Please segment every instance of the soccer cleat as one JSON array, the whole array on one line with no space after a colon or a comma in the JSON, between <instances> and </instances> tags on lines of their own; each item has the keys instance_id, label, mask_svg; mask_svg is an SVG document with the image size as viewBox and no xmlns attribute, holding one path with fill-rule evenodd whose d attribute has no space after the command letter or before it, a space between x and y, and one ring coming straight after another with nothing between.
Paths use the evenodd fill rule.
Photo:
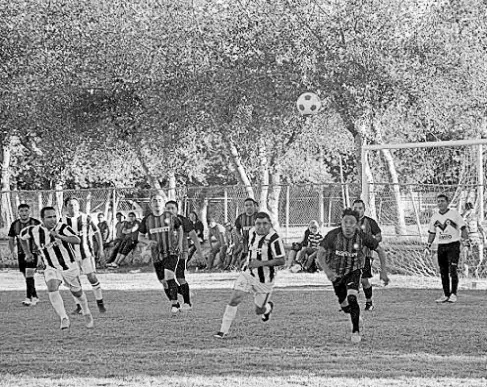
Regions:
<instances>
[{"instance_id":1,"label":"soccer cleat","mask_svg":"<svg viewBox=\"0 0 487 387\"><path fill-rule=\"evenodd\" d=\"M70 321L68 317L65 317L61 319L61 322L60 329L63 330L69 329L70 325Z\"/></svg>"},{"instance_id":2,"label":"soccer cleat","mask_svg":"<svg viewBox=\"0 0 487 387\"><path fill-rule=\"evenodd\" d=\"M32 302L30 298L27 298L23 300L22 303L25 306L29 306L33 303Z\"/></svg>"},{"instance_id":3,"label":"soccer cleat","mask_svg":"<svg viewBox=\"0 0 487 387\"><path fill-rule=\"evenodd\" d=\"M361 336L359 332L353 332L351 335L351 342L354 343L360 343L361 341Z\"/></svg>"},{"instance_id":4,"label":"soccer cleat","mask_svg":"<svg viewBox=\"0 0 487 387\"><path fill-rule=\"evenodd\" d=\"M444 295L443 296L436 300L434 301L437 303L443 303L448 302L449 299L450 298Z\"/></svg>"},{"instance_id":5,"label":"soccer cleat","mask_svg":"<svg viewBox=\"0 0 487 387\"><path fill-rule=\"evenodd\" d=\"M31 300L31 305L33 306L37 305L37 304L39 301L40 300L36 297L33 297Z\"/></svg>"},{"instance_id":6,"label":"soccer cleat","mask_svg":"<svg viewBox=\"0 0 487 387\"><path fill-rule=\"evenodd\" d=\"M106 313L106 309L103 302L99 303L97 303L98 309L100 313Z\"/></svg>"},{"instance_id":7,"label":"soccer cleat","mask_svg":"<svg viewBox=\"0 0 487 387\"><path fill-rule=\"evenodd\" d=\"M180 311L180 309L179 305L173 305L171 308L171 312L173 315L177 315Z\"/></svg>"},{"instance_id":8,"label":"soccer cleat","mask_svg":"<svg viewBox=\"0 0 487 387\"><path fill-rule=\"evenodd\" d=\"M77 304L76 303L76 307L71 313L71 315L75 315L82 314L82 312L81 305Z\"/></svg>"},{"instance_id":9,"label":"soccer cleat","mask_svg":"<svg viewBox=\"0 0 487 387\"><path fill-rule=\"evenodd\" d=\"M262 315L262 317L261 317L263 322L268 322L270 319L271 315L273 311L273 304L270 300L268 303L269 304L271 308L269 312Z\"/></svg>"},{"instance_id":10,"label":"soccer cleat","mask_svg":"<svg viewBox=\"0 0 487 387\"><path fill-rule=\"evenodd\" d=\"M449 303L456 303L457 301L457 296L455 294L451 294L447 301Z\"/></svg>"},{"instance_id":11,"label":"soccer cleat","mask_svg":"<svg viewBox=\"0 0 487 387\"><path fill-rule=\"evenodd\" d=\"M367 301L365 305L365 311L372 311L376 308L375 307L372 301Z\"/></svg>"},{"instance_id":12,"label":"soccer cleat","mask_svg":"<svg viewBox=\"0 0 487 387\"><path fill-rule=\"evenodd\" d=\"M85 321L85 326L88 328L93 328L94 326L94 321L93 317L91 313L84 315Z\"/></svg>"},{"instance_id":13,"label":"soccer cleat","mask_svg":"<svg viewBox=\"0 0 487 387\"><path fill-rule=\"evenodd\" d=\"M107 263L107 268L111 269L115 269L119 267L118 264L117 264L113 262L108 264Z\"/></svg>"},{"instance_id":14,"label":"soccer cleat","mask_svg":"<svg viewBox=\"0 0 487 387\"><path fill-rule=\"evenodd\" d=\"M184 303L181 307L181 311L184 312L191 311L193 307L192 306L191 304Z\"/></svg>"},{"instance_id":15,"label":"soccer cleat","mask_svg":"<svg viewBox=\"0 0 487 387\"><path fill-rule=\"evenodd\" d=\"M228 335L220 331L213 335L215 338L222 339L226 337Z\"/></svg>"}]
</instances>

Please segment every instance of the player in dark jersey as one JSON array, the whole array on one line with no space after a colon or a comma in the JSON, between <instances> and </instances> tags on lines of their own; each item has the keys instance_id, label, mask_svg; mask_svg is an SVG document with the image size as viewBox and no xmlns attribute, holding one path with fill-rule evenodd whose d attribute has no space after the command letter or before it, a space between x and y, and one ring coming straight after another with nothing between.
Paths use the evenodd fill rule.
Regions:
<instances>
[{"instance_id":1,"label":"player in dark jersey","mask_svg":"<svg viewBox=\"0 0 487 387\"><path fill-rule=\"evenodd\" d=\"M258 211L258 203L252 198L247 198L244 202L244 212L237 216L235 223L235 226L238 234L241 236L243 248L240 265L246 262L247 257L249 250L249 233L250 229L254 227L255 223L256 216Z\"/></svg>"},{"instance_id":2,"label":"player in dark jersey","mask_svg":"<svg viewBox=\"0 0 487 387\"><path fill-rule=\"evenodd\" d=\"M365 233L357 228L359 218L359 214L348 207L343 211L341 223L341 227L331 230L325 237L321 243L318 252L318 260L325 273L333 285L335 293L341 306L343 311L350 314L352 325L352 332L351 341L357 343L361 341L360 325L360 307L358 303L358 292L360 284L361 276L365 263L364 246L374 250L378 247L379 243L372 235Z\"/></svg>"},{"instance_id":3,"label":"player in dark jersey","mask_svg":"<svg viewBox=\"0 0 487 387\"><path fill-rule=\"evenodd\" d=\"M13 258L17 257L20 272L24 275L26 286L26 299L21 303L26 306L36 305L39 300L36 292L34 275L35 273L37 263L37 259L31 262L26 261L25 253L19 239L21 232L24 228L40 224L39 220L30 217L30 206L27 204L20 204L18 207L19 218L12 223L8 233L9 241L9 248ZM17 252L16 254L15 247L17 243ZM35 251L34 250L31 245L31 251Z\"/></svg>"},{"instance_id":4,"label":"player in dark jersey","mask_svg":"<svg viewBox=\"0 0 487 387\"><path fill-rule=\"evenodd\" d=\"M371 235L380 243L382 239L381 229L375 220L365 215L365 203L360 199L358 199L353 202L352 209L359 214L359 218L358 227L367 234ZM372 269L373 257L373 253L369 248L365 247L364 249L365 259L365 265L362 274L361 284L366 298L365 311L372 311L374 307L372 298L373 294L372 285L369 279L373 277ZM380 260L381 266L380 278L386 286L389 282L386 270L386 256L384 250L379 246L376 250Z\"/></svg>"},{"instance_id":5,"label":"player in dark jersey","mask_svg":"<svg viewBox=\"0 0 487 387\"><path fill-rule=\"evenodd\" d=\"M165 203L165 210L178 217L181 222L183 232L182 251L181 251L176 271L176 280L178 284L178 293L182 295L183 299L183 304L180 310L187 311L192 309L191 296L189 284L186 282L185 274L189 253L189 237L192 241L200 258L202 257L202 251L200 243L192 222L187 218L182 215L178 215L179 206L176 201L171 200Z\"/></svg>"},{"instance_id":6,"label":"player in dark jersey","mask_svg":"<svg viewBox=\"0 0 487 387\"><path fill-rule=\"evenodd\" d=\"M140 234L147 234L150 241L152 259L156 274L158 279L162 284L167 295L171 302L171 311L174 315L179 312L180 308L178 301L178 286L175 277L175 273L178 265L179 255L182 251L183 235L182 225L180 219L169 212L164 210L164 198L159 194L154 194L150 200L150 204L152 213L144 217L141 222L139 229Z\"/></svg>"}]
</instances>

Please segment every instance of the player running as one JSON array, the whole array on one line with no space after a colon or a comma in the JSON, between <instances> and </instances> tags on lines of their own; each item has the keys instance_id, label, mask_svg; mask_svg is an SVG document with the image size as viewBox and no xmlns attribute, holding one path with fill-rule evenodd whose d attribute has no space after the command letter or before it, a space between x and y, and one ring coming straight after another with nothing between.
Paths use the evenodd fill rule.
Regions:
<instances>
[{"instance_id":1,"label":"player running","mask_svg":"<svg viewBox=\"0 0 487 387\"><path fill-rule=\"evenodd\" d=\"M38 225L42 222L38 220L30 217L30 206L27 204L20 204L18 207L19 218L12 223L8 233L9 241L9 247L12 257L17 257L20 272L24 275L26 286L26 299L22 301L23 305L28 306L37 304L39 300L37 294L35 286L35 281L34 277L37 264L37 259L35 259L31 262L26 262L26 256L19 238L22 230L28 227ZM15 243L17 240L17 255L15 251ZM34 250L31 245L30 252Z\"/></svg>"},{"instance_id":2,"label":"player running","mask_svg":"<svg viewBox=\"0 0 487 387\"><path fill-rule=\"evenodd\" d=\"M371 235L365 233L357 227L359 220L359 214L350 208L346 208L342 214L341 227L331 230L325 237L321 243L318 252L318 261L328 278L333 283L334 290L343 311L351 316L352 328L351 342L358 343L361 341L360 325L360 307L358 303L358 292L361 279L362 271L365 265L365 261L364 246L375 251L380 243Z\"/></svg>"},{"instance_id":3,"label":"player running","mask_svg":"<svg viewBox=\"0 0 487 387\"><path fill-rule=\"evenodd\" d=\"M243 301L244 297L247 293L253 293L256 314L261 316L263 322L269 321L273 308L273 304L269 299L274 286L276 275L276 271L275 267L284 265L285 261L285 252L283 243L276 231L272 229L271 219L267 213L263 212L259 212L255 214L255 227L249 231L249 252L246 266L243 272L236 279L230 301L225 310L222 320L220 331L213 336L217 338L224 338L228 333L231 325L236 316L238 305Z\"/></svg>"},{"instance_id":4,"label":"player running","mask_svg":"<svg viewBox=\"0 0 487 387\"><path fill-rule=\"evenodd\" d=\"M58 222L56 210L52 207L44 207L41 212L42 225L33 226L23 229L21 236L22 246L28 262L33 262L37 259L31 251L31 243L40 251L39 256L44 267L44 278L48 289L50 302L61 320L61 329L69 329L70 321L66 313L63 300L59 291L59 286L63 281L69 288L72 294L78 301L85 319L86 327L92 328L94 324L92 315L88 306L88 301L82 289L79 277L80 269L76 261L73 245L80 244L81 240L70 226Z\"/></svg>"},{"instance_id":5,"label":"player running","mask_svg":"<svg viewBox=\"0 0 487 387\"><path fill-rule=\"evenodd\" d=\"M143 218L138 231L142 234L147 234L150 241L152 259L156 274L158 279L161 283L167 296L171 302L171 313L176 314L180 311L180 306L178 300L178 285L175 278L175 273L178 266L179 256L183 249L183 228L180 219L169 212L164 210L164 198L159 194L154 194L150 200L150 204L152 213Z\"/></svg>"},{"instance_id":6,"label":"player running","mask_svg":"<svg viewBox=\"0 0 487 387\"><path fill-rule=\"evenodd\" d=\"M359 214L358 226L364 233L372 235L379 243L382 241L382 232L379 226L375 220L365 215L365 204L363 200L358 199L353 202L352 209ZM370 283L369 279L373 277L372 269L373 255L371 249L364 247L365 261L365 265L362 271L362 275L361 282L366 299L365 311L371 311L374 309L372 284ZM378 254L381 265L380 278L384 283L386 285L390 282L386 270L386 256L384 251L379 245L376 251Z\"/></svg>"},{"instance_id":7,"label":"player running","mask_svg":"<svg viewBox=\"0 0 487 387\"><path fill-rule=\"evenodd\" d=\"M249 197L245 199L244 204L244 212L238 215L235 221L235 225L237 233L241 236L243 248L242 253L239 264L240 267L247 260L247 256L249 251L249 231L254 227L257 213L258 211L258 203L254 199Z\"/></svg>"},{"instance_id":8,"label":"player running","mask_svg":"<svg viewBox=\"0 0 487 387\"><path fill-rule=\"evenodd\" d=\"M81 243L74 245L75 256L81 270L81 274L85 274L90 282L97 304L100 313L105 313L106 309L104 304L101 286L99 281L95 273L96 271L95 258L92 246L90 228L97 239L97 245L99 249L98 255L102 260L104 256L103 245L103 241L99 230L92 220L90 216L81 212L80 207L79 199L75 197L67 197L64 202L67 213L67 215L62 218L62 222L70 226L80 238ZM74 297L76 307L72 314L80 314L82 311L82 307L79 302L79 298Z\"/></svg>"},{"instance_id":9,"label":"player running","mask_svg":"<svg viewBox=\"0 0 487 387\"><path fill-rule=\"evenodd\" d=\"M200 260L202 257L202 249L197 235L194 229L193 224L190 220L182 215L178 215L179 206L176 201L171 200L165 203L165 210L169 212L174 216L177 216L181 222L183 233L182 248L175 274L178 285L178 293L182 295L183 299L183 304L180 310L187 311L192 309L191 296L189 284L186 282L185 274L189 253L189 237L193 242Z\"/></svg>"}]
</instances>

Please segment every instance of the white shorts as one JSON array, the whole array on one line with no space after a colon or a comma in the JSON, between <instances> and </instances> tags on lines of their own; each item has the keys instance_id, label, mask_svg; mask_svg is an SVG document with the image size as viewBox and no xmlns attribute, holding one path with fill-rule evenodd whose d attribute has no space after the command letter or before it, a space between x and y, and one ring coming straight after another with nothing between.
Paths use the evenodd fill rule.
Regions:
<instances>
[{"instance_id":1,"label":"white shorts","mask_svg":"<svg viewBox=\"0 0 487 387\"><path fill-rule=\"evenodd\" d=\"M81 271L81 274L83 274L87 275L95 272L96 271L96 267L94 255L80 260L77 260L77 262Z\"/></svg>"},{"instance_id":2,"label":"white shorts","mask_svg":"<svg viewBox=\"0 0 487 387\"><path fill-rule=\"evenodd\" d=\"M233 289L236 290L248 293L254 293L254 302L257 306L262 307L265 305L271 294L275 283L261 283L258 278L251 275L248 271L243 271L245 272L240 273L235 281Z\"/></svg>"},{"instance_id":3,"label":"white shorts","mask_svg":"<svg viewBox=\"0 0 487 387\"><path fill-rule=\"evenodd\" d=\"M63 282L64 280L65 285L73 291L77 291L81 290L81 284L79 278L80 272L79 268L75 266L71 269L65 270L56 269L51 267L47 267L44 271L44 278L46 283L52 280L57 280Z\"/></svg>"}]
</instances>

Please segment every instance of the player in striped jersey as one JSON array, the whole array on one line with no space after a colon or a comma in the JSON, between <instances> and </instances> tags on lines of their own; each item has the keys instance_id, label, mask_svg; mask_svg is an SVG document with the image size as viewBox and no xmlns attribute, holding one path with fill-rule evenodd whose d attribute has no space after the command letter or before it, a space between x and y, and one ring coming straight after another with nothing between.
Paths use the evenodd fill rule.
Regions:
<instances>
[{"instance_id":1,"label":"player in striped jersey","mask_svg":"<svg viewBox=\"0 0 487 387\"><path fill-rule=\"evenodd\" d=\"M254 227L255 223L256 216L258 211L258 203L252 198L246 198L244 202L244 212L237 216L235 223L235 226L238 234L241 236L242 240L243 249L241 259L241 264L245 262L247 258L249 245L249 231Z\"/></svg>"},{"instance_id":2,"label":"player in striped jersey","mask_svg":"<svg viewBox=\"0 0 487 387\"><path fill-rule=\"evenodd\" d=\"M179 255L183 249L183 234L182 225L180 219L169 212L164 210L164 198L159 194L154 194L150 200L150 204L152 213L144 217L141 222L139 229L140 234L147 234L150 241L153 263L158 280L162 283L166 294L171 302L171 312L174 314L179 313L180 307L178 300L178 285L175 278L175 273L178 265Z\"/></svg>"},{"instance_id":3,"label":"player in striped jersey","mask_svg":"<svg viewBox=\"0 0 487 387\"><path fill-rule=\"evenodd\" d=\"M185 275L186 267L189 254L189 237L193 242L200 260L202 257L202 249L198 237L191 221L182 215L178 214L179 207L176 201L171 200L165 203L165 210L171 213L173 216L177 216L181 222L183 233L182 248L175 274L178 285L178 293L182 295L183 299L183 304L181 308L184 311L191 310L192 308L190 288L186 280Z\"/></svg>"},{"instance_id":4,"label":"player in striped jersey","mask_svg":"<svg viewBox=\"0 0 487 387\"><path fill-rule=\"evenodd\" d=\"M79 277L80 273L79 267L75 260L75 253L72 245L80 244L81 240L68 225L58 222L56 210L52 207L44 207L41 212L42 225L32 226L24 229L21 233L21 239L23 248L26 254L26 260L33 262L36 258L31 251L31 242L38 251L44 267L44 278L48 289L50 302L61 320L61 329L67 329L71 325L65 309L63 300L59 292L59 286L63 281L69 288L72 294L79 302L88 328L93 328L93 318L88 306L87 298L82 289Z\"/></svg>"},{"instance_id":5,"label":"player in striped jersey","mask_svg":"<svg viewBox=\"0 0 487 387\"><path fill-rule=\"evenodd\" d=\"M362 231L373 236L379 243L382 241L381 229L375 220L365 215L365 205L364 201L360 199L356 199L352 205L353 210L359 214L359 220L358 225ZM373 294L372 285L369 280L369 279L373 277L372 268L373 256L372 251L366 247L364 248L365 260L365 265L362 273L362 277L361 281L363 290L366 298L365 311L372 311L374 307L372 298ZM386 286L389 282L386 270L386 256L384 250L379 246L376 250L377 253L381 264L380 278Z\"/></svg>"},{"instance_id":6,"label":"player in striped jersey","mask_svg":"<svg viewBox=\"0 0 487 387\"><path fill-rule=\"evenodd\" d=\"M272 229L271 219L267 213L263 212L258 212L255 217L255 227L249 231L249 252L245 270L239 275L234 284L234 289L229 303L226 307L222 320L220 331L213 336L217 338L224 338L228 333L231 325L236 316L238 306L242 301L247 293L253 293L256 314L261 316L263 322L269 321L273 308L273 304L269 299L275 282L276 272L275 266L282 266L285 261L285 252L283 243L276 231Z\"/></svg>"},{"instance_id":7,"label":"player in striped jersey","mask_svg":"<svg viewBox=\"0 0 487 387\"><path fill-rule=\"evenodd\" d=\"M359 219L359 214L350 208L346 208L342 214L341 227L331 230L325 237L321 243L318 252L318 260L325 273L333 285L335 293L342 308L345 313L350 313L352 325L352 332L351 341L357 343L361 341L360 329L359 325L360 321L360 307L358 303L358 292L362 273L365 263L364 247L374 250L378 248L379 242L371 235L365 233L357 227Z\"/></svg>"},{"instance_id":8,"label":"player in striped jersey","mask_svg":"<svg viewBox=\"0 0 487 387\"><path fill-rule=\"evenodd\" d=\"M81 270L81 273L86 275L94 293L98 308L100 313L105 313L106 309L104 304L101 286L99 281L95 273L96 269L90 230L94 233L99 249L98 255L102 260L104 256L102 236L98 228L94 223L89 215L80 212L80 205L79 200L75 197L67 197L64 202L67 213L67 215L63 217L62 221L71 227L81 239L81 243L74 246L75 255ZM81 306L75 296L76 309L72 313L77 314L81 313Z\"/></svg>"},{"instance_id":9,"label":"player in striped jersey","mask_svg":"<svg viewBox=\"0 0 487 387\"><path fill-rule=\"evenodd\" d=\"M20 270L24 276L26 284L26 292L27 290L26 299L22 303L27 306L32 305L36 305L39 300L36 292L34 276L36 268L36 262L27 262L25 258L25 253L22 248L19 237L22 230L27 227L40 224L39 220L30 217L30 206L27 204L20 204L18 207L19 218L12 223L8 233L9 241L9 248L12 256L15 257L15 243L17 240L17 257ZM33 250L31 245L31 251Z\"/></svg>"}]
</instances>

